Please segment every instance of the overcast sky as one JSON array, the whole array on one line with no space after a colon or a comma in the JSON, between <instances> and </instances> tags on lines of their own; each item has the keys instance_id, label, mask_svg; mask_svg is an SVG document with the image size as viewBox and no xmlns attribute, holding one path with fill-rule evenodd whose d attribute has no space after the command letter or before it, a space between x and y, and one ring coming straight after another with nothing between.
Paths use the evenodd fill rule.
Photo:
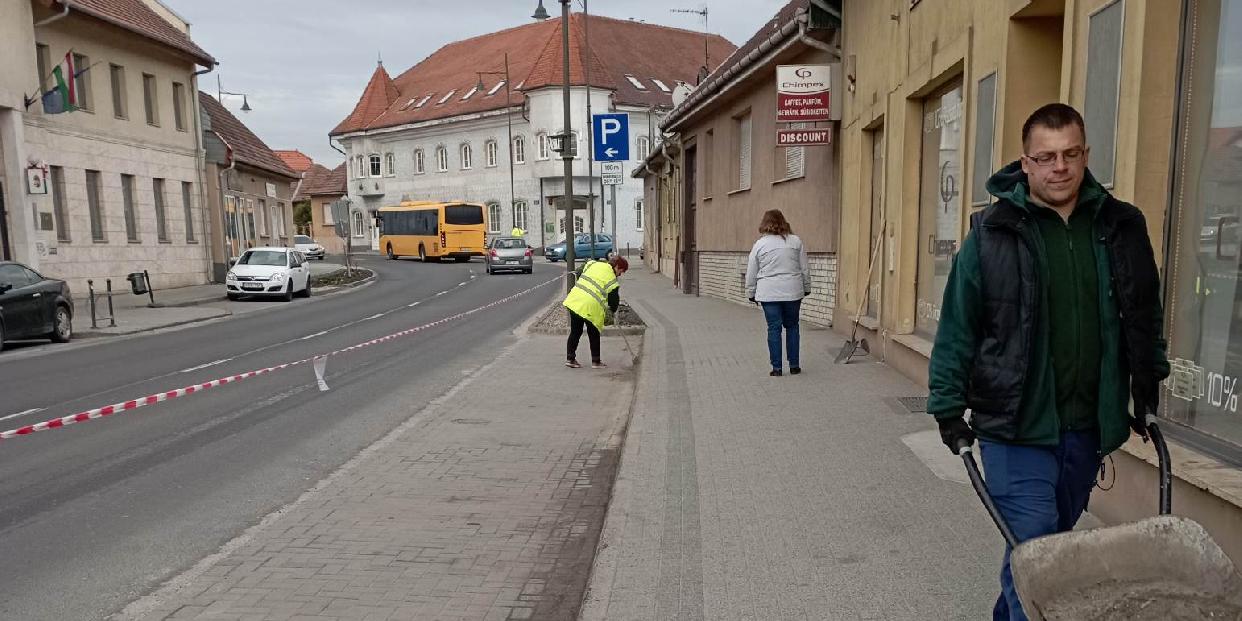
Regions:
<instances>
[{"instance_id":1,"label":"overcast sky","mask_svg":"<svg viewBox=\"0 0 1242 621\"><path fill-rule=\"evenodd\" d=\"M351 111L375 67L378 53L393 77L450 42L531 22L536 0L162 0L191 24L192 38L220 62L215 72L200 77L200 89L215 95L218 75L225 91L248 93L252 112L240 113L241 99L226 97L224 104L273 149L298 149L331 168L344 159L328 145L327 133ZM624 0L596 0L590 3L591 13L697 30L704 26L701 16L670 13L670 8L699 9L707 5L710 30L740 45L783 6L786 0ZM559 0L543 0L548 11L559 15ZM574 9L581 10L581 0L575 0Z\"/></svg>"}]
</instances>

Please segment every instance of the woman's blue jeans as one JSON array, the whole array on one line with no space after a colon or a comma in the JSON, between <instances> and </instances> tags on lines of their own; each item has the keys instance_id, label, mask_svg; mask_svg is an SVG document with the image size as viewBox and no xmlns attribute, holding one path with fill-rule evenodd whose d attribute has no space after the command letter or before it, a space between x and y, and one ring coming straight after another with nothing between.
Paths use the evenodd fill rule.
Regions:
<instances>
[{"instance_id":1,"label":"woman's blue jeans","mask_svg":"<svg viewBox=\"0 0 1242 621\"><path fill-rule=\"evenodd\" d=\"M772 370L782 370L782 357L781 334L783 327L785 334L785 342L790 368L800 368L799 349L799 318L801 299L791 301L761 302L767 323L767 341Z\"/></svg>"}]
</instances>

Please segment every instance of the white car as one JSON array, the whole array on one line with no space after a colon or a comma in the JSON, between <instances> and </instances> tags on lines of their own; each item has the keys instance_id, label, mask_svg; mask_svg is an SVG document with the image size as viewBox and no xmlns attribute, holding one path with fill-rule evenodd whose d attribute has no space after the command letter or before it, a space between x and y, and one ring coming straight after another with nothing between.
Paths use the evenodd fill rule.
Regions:
<instances>
[{"instance_id":1,"label":"white car","mask_svg":"<svg viewBox=\"0 0 1242 621\"><path fill-rule=\"evenodd\" d=\"M309 259L325 260L325 248L310 237L303 235L294 235L294 249L302 253Z\"/></svg>"},{"instance_id":2,"label":"white car","mask_svg":"<svg viewBox=\"0 0 1242 621\"><path fill-rule=\"evenodd\" d=\"M228 299L235 300L244 295L280 297L289 302L295 294L308 298L311 292L310 269L303 254L293 249L278 247L260 247L247 250L236 261L226 275L226 291Z\"/></svg>"}]
</instances>

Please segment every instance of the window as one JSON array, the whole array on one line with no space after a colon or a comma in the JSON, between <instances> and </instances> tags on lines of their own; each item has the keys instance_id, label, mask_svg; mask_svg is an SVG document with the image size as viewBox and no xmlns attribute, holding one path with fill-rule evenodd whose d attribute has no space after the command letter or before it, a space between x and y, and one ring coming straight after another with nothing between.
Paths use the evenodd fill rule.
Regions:
<instances>
[{"instance_id":1,"label":"window","mask_svg":"<svg viewBox=\"0 0 1242 621\"><path fill-rule=\"evenodd\" d=\"M144 95L144 101L146 122L150 125L155 126L159 126L158 103L158 98L156 78L152 75L143 73Z\"/></svg>"},{"instance_id":2,"label":"window","mask_svg":"<svg viewBox=\"0 0 1242 621\"><path fill-rule=\"evenodd\" d=\"M103 213L101 180L99 171L85 170L87 198L92 238L96 242L106 242L106 236L103 225Z\"/></svg>"},{"instance_id":3,"label":"window","mask_svg":"<svg viewBox=\"0 0 1242 621\"><path fill-rule=\"evenodd\" d=\"M485 144L485 163L487 167L496 167L497 165L498 149L496 140L488 140Z\"/></svg>"},{"instance_id":4,"label":"window","mask_svg":"<svg viewBox=\"0 0 1242 621\"><path fill-rule=\"evenodd\" d=\"M257 216L257 233L262 236L268 236L270 214L268 210L266 201L263 199L258 199Z\"/></svg>"},{"instance_id":5,"label":"window","mask_svg":"<svg viewBox=\"0 0 1242 621\"><path fill-rule=\"evenodd\" d=\"M469 144L462 144L460 148L461 168L463 170L467 170L472 168L472 150Z\"/></svg>"},{"instance_id":6,"label":"window","mask_svg":"<svg viewBox=\"0 0 1242 621\"><path fill-rule=\"evenodd\" d=\"M414 97L409 99L400 109L400 111L406 111L416 103L418 97Z\"/></svg>"},{"instance_id":7,"label":"window","mask_svg":"<svg viewBox=\"0 0 1242 621\"><path fill-rule=\"evenodd\" d=\"M513 157L516 164L525 164L525 141L523 136L518 136L514 138L513 147Z\"/></svg>"},{"instance_id":8,"label":"window","mask_svg":"<svg viewBox=\"0 0 1242 621\"><path fill-rule=\"evenodd\" d=\"M428 94L421 99L414 107L417 109L422 107L430 100L433 95L432 94Z\"/></svg>"},{"instance_id":9,"label":"window","mask_svg":"<svg viewBox=\"0 0 1242 621\"><path fill-rule=\"evenodd\" d=\"M37 70L39 74L40 88L46 88L48 84L48 80L51 71L50 54L50 47L44 44L36 44L36 54Z\"/></svg>"},{"instance_id":10,"label":"window","mask_svg":"<svg viewBox=\"0 0 1242 621\"><path fill-rule=\"evenodd\" d=\"M364 220L362 212L356 210L351 213L351 234L355 237L360 237L363 235L364 225Z\"/></svg>"},{"instance_id":11,"label":"window","mask_svg":"<svg viewBox=\"0 0 1242 621\"><path fill-rule=\"evenodd\" d=\"M504 86L506 82L503 79L487 91L487 96L492 96L500 89Z\"/></svg>"},{"instance_id":12,"label":"window","mask_svg":"<svg viewBox=\"0 0 1242 621\"><path fill-rule=\"evenodd\" d=\"M273 234L282 237L287 236L286 222L285 213L286 215L285 203L281 202L277 202L275 208L276 209L273 215Z\"/></svg>"},{"instance_id":13,"label":"window","mask_svg":"<svg viewBox=\"0 0 1242 621\"><path fill-rule=\"evenodd\" d=\"M537 149L537 159L541 160L545 160L549 159L549 151L548 138L546 133L541 132L536 135Z\"/></svg>"},{"instance_id":14,"label":"window","mask_svg":"<svg viewBox=\"0 0 1242 621\"><path fill-rule=\"evenodd\" d=\"M1242 290L1242 202L1238 198L1242 193L1242 144L1237 113L1242 107L1242 92L1233 86L1237 80L1237 67L1242 66L1242 48L1236 45L1238 28L1242 28L1242 4L1237 0L1187 3L1182 55L1176 147L1172 212L1162 283L1166 286L1169 350L1172 372L1167 384L1172 393L1161 401L1167 419L1196 431L1190 438L1201 435L1235 446L1242 445L1242 409L1239 404L1237 379L1242 375L1242 359L1238 355L1242 341L1242 318L1237 309ZM1092 172L1096 158L1094 145L1091 152Z\"/></svg>"},{"instance_id":15,"label":"window","mask_svg":"<svg viewBox=\"0 0 1242 621\"><path fill-rule=\"evenodd\" d=\"M50 169L51 181L51 188L57 240L63 242L69 242L71 238L66 204L64 171L62 167L52 165Z\"/></svg>"},{"instance_id":16,"label":"window","mask_svg":"<svg viewBox=\"0 0 1242 621\"><path fill-rule=\"evenodd\" d=\"M167 243L170 241L168 236L166 212L164 197L165 187L165 179L155 178L153 181L154 203L155 216L157 233L157 240L161 243Z\"/></svg>"},{"instance_id":17,"label":"window","mask_svg":"<svg viewBox=\"0 0 1242 621\"><path fill-rule=\"evenodd\" d=\"M479 90L477 86L474 86L464 95L461 98L462 101L468 100L471 97Z\"/></svg>"},{"instance_id":18,"label":"window","mask_svg":"<svg viewBox=\"0 0 1242 621\"><path fill-rule=\"evenodd\" d=\"M454 89L445 94L440 100L438 100L436 105L441 105L448 101L455 93L457 91Z\"/></svg>"},{"instance_id":19,"label":"window","mask_svg":"<svg viewBox=\"0 0 1242 621\"><path fill-rule=\"evenodd\" d=\"M425 174L425 161L423 149L415 149L413 158L415 174Z\"/></svg>"},{"instance_id":20,"label":"window","mask_svg":"<svg viewBox=\"0 0 1242 621\"><path fill-rule=\"evenodd\" d=\"M125 71L124 67L113 64L110 67L110 79L112 94L112 100L114 112L114 117L118 119L128 119L128 114L127 87L125 77Z\"/></svg>"},{"instance_id":21,"label":"window","mask_svg":"<svg viewBox=\"0 0 1242 621\"><path fill-rule=\"evenodd\" d=\"M446 172L448 169L447 148L443 146L439 146L436 150L437 168L438 172Z\"/></svg>"},{"instance_id":22,"label":"window","mask_svg":"<svg viewBox=\"0 0 1242 621\"><path fill-rule=\"evenodd\" d=\"M979 81L977 90L975 142L972 166L972 182L971 203L972 207L981 207L990 204L991 197L986 188L986 183L991 173L994 143L994 120L996 85L996 73L994 72Z\"/></svg>"},{"instance_id":23,"label":"window","mask_svg":"<svg viewBox=\"0 0 1242 621\"><path fill-rule=\"evenodd\" d=\"M574 228L575 234L581 234L584 230L584 221L582 216L574 215ZM562 236L565 232L565 219L563 216L559 221L559 231Z\"/></svg>"},{"instance_id":24,"label":"window","mask_svg":"<svg viewBox=\"0 0 1242 621\"><path fill-rule=\"evenodd\" d=\"M501 229L502 219L501 207L498 203L492 202L488 204L488 231L491 233L499 233Z\"/></svg>"},{"instance_id":25,"label":"window","mask_svg":"<svg viewBox=\"0 0 1242 621\"><path fill-rule=\"evenodd\" d=\"M322 209L323 221L324 225L333 226L335 225L335 221L333 213L332 204L330 203L324 203L321 205Z\"/></svg>"},{"instance_id":26,"label":"window","mask_svg":"<svg viewBox=\"0 0 1242 621\"><path fill-rule=\"evenodd\" d=\"M370 177L381 177L381 158L379 154L371 154L369 157L369 173Z\"/></svg>"},{"instance_id":27,"label":"window","mask_svg":"<svg viewBox=\"0 0 1242 621\"><path fill-rule=\"evenodd\" d=\"M87 70L90 66L90 57L80 54L73 54L73 60L75 76L73 78L78 99L78 107L83 110L89 112L93 110L93 99L91 89L91 73Z\"/></svg>"},{"instance_id":28,"label":"window","mask_svg":"<svg viewBox=\"0 0 1242 621\"><path fill-rule=\"evenodd\" d=\"M528 230L528 223L529 209L526 201L516 201L514 204L514 226L525 231Z\"/></svg>"},{"instance_id":29,"label":"window","mask_svg":"<svg viewBox=\"0 0 1242 621\"><path fill-rule=\"evenodd\" d=\"M186 241L191 244L196 242L193 219L192 194L193 187L191 182L182 182L182 194L183 210L185 223Z\"/></svg>"},{"instance_id":30,"label":"window","mask_svg":"<svg viewBox=\"0 0 1242 621\"><path fill-rule=\"evenodd\" d=\"M707 130L705 134L704 141L705 148L701 157L702 165L702 181L701 186L704 199L711 199L713 195L713 162L715 158L714 130Z\"/></svg>"},{"instance_id":31,"label":"window","mask_svg":"<svg viewBox=\"0 0 1242 621\"><path fill-rule=\"evenodd\" d=\"M641 91L645 91L648 90L646 86L634 76L626 74L628 75L623 76L637 89Z\"/></svg>"},{"instance_id":32,"label":"window","mask_svg":"<svg viewBox=\"0 0 1242 621\"><path fill-rule=\"evenodd\" d=\"M635 227L637 231L643 231L644 227L644 200L641 198L635 200Z\"/></svg>"},{"instance_id":33,"label":"window","mask_svg":"<svg viewBox=\"0 0 1242 621\"><path fill-rule=\"evenodd\" d=\"M801 146L777 147L779 153L777 158L775 176L777 180L783 180L799 178L803 177L805 172L805 147ZM791 123L790 129L800 129L808 127L807 123Z\"/></svg>"},{"instance_id":34,"label":"window","mask_svg":"<svg viewBox=\"0 0 1242 621\"><path fill-rule=\"evenodd\" d=\"M579 132L575 130L570 132L570 138L571 144L565 146L565 148L573 149L574 159L581 159L581 151L583 150L577 148L579 141Z\"/></svg>"},{"instance_id":35,"label":"window","mask_svg":"<svg viewBox=\"0 0 1242 621\"><path fill-rule=\"evenodd\" d=\"M127 239L131 243L139 241L135 208L134 185L134 177L131 175L121 175L123 199L124 217Z\"/></svg>"},{"instance_id":36,"label":"window","mask_svg":"<svg viewBox=\"0 0 1242 621\"><path fill-rule=\"evenodd\" d=\"M650 139L646 136L639 136L636 140L636 159L640 161L644 160L650 155Z\"/></svg>"},{"instance_id":37,"label":"window","mask_svg":"<svg viewBox=\"0 0 1242 621\"><path fill-rule=\"evenodd\" d=\"M179 131L186 131L186 127L184 115L184 93L185 89L183 84L174 81L172 86L175 128Z\"/></svg>"},{"instance_id":38,"label":"window","mask_svg":"<svg viewBox=\"0 0 1242 621\"><path fill-rule=\"evenodd\" d=\"M356 158L357 178L365 178L368 176L367 171L366 157L362 155L358 155Z\"/></svg>"},{"instance_id":39,"label":"window","mask_svg":"<svg viewBox=\"0 0 1242 621\"><path fill-rule=\"evenodd\" d=\"M961 223L961 210L957 199L960 193L961 157L961 139L962 85L960 77L923 101L921 131L918 258L916 289L917 296L915 332L928 339L934 338L940 317L940 307L952 262L960 241Z\"/></svg>"},{"instance_id":40,"label":"window","mask_svg":"<svg viewBox=\"0 0 1242 621\"><path fill-rule=\"evenodd\" d=\"M742 115L733 119L734 131L733 141L734 185L734 190L745 190L751 188L751 116L749 110Z\"/></svg>"},{"instance_id":41,"label":"window","mask_svg":"<svg viewBox=\"0 0 1242 621\"><path fill-rule=\"evenodd\" d=\"M395 176L395 155L390 152L385 154L384 158L385 166L385 176Z\"/></svg>"},{"instance_id":42,"label":"window","mask_svg":"<svg viewBox=\"0 0 1242 621\"><path fill-rule=\"evenodd\" d=\"M1087 74L1083 113L1087 132L1087 144L1090 148L1092 173L1100 183L1111 188L1114 182L1117 132L1117 117L1120 89L1124 2L1117 0L1090 16L1087 49Z\"/></svg>"}]
</instances>

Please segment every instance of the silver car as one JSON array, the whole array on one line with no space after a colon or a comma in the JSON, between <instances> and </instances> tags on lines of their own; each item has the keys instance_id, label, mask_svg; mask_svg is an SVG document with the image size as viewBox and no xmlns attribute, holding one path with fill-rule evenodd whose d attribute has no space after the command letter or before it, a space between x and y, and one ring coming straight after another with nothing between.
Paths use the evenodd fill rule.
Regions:
<instances>
[{"instance_id":1,"label":"silver car","mask_svg":"<svg viewBox=\"0 0 1242 621\"><path fill-rule=\"evenodd\" d=\"M523 237L506 236L493 239L485 256L487 274L493 274L499 271L517 271L529 274L533 272L533 265L532 250Z\"/></svg>"}]
</instances>

